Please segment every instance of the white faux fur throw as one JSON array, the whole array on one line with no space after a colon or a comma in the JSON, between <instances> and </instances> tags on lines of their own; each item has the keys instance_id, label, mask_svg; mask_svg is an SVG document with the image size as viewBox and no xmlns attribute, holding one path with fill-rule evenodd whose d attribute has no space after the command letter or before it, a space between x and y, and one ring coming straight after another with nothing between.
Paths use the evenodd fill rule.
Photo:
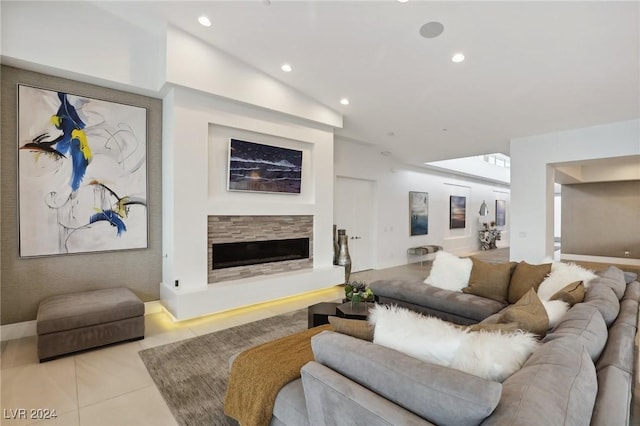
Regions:
<instances>
[{"instance_id":1,"label":"white faux fur throw","mask_svg":"<svg viewBox=\"0 0 640 426\"><path fill-rule=\"evenodd\" d=\"M542 303L546 311L549 321L549 329L553 328L559 323L561 319L568 310L570 306L565 302L561 300L541 300Z\"/></svg>"},{"instance_id":2,"label":"white faux fur throw","mask_svg":"<svg viewBox=\"0 0 640 426\"><path fill-rule=\"evenodd\" d=\"M470 332L453 324L434 317L428 317L401 307L377 305L370 311L369 321L374 327L374 343L391 348L423 361L456 369L484 378L501 382L518 370L539 344L534 334L520 331L507 334L497 331Z\"/></svg>"},{"instance_id":3,"label":"white faux fur throw","mask_svg":"<svg viewBox=\"0 0 640 426\"><path fill-rule=\"evenodd\" d=\"M538 289L537 293L539 298L543 301L549 300L557 292L566 286L577 281L583 281L585 288L589 288L591 280L598 276L593 272L573 263L569 264L558 262L553 262L550 274L543 280Z\"/></svg>"},{"instance_id":4,"label":"white faux fur throw","mask_svg":"<svg viewBox=\"0 0 640 426\"><path fill-rule=\"evenodd\" d=\"M591 271L573 263L553 262L550 274L543 280L538 289L537 293L544 306L549 318L549 329L554 328L570 307L568 304L562 301L556 300L550 300L553 295L568 285L577 281L582 281L585 288L589 288L591 280L598 276Z\"/></svg>"}]
</instances>

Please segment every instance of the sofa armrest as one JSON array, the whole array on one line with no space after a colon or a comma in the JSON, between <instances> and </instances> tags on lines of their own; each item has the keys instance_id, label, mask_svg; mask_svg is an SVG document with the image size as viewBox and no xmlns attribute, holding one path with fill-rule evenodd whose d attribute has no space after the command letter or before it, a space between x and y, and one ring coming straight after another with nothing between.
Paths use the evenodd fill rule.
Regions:
<instances>
[{"instance_id":1,"label":"sofa armrest","mask_svg":"<svg viewBox=\"0 0 640 426\"><path fill-rule=\"evenodd\" d=\"M316 361L411 412L436 424L476 425L492 413L501 398L502 384L488 380L456 370L421 361L389 348L337 333L325 331L313 337L311 343Z\"/></svg>"},{"instance_id":2,"label":"sofa armrest","mask_svg":"<svg viewBox=\"0 0 640 426\"><path fill-rule=\"evenodd\" d=\"M318 426L331 426L340 424L349 425L385 426L396 425L434 425L421 418L326 367L313 361L304 366L301 371L302 379L310 424Z\"/></svg>"}]
</instances>

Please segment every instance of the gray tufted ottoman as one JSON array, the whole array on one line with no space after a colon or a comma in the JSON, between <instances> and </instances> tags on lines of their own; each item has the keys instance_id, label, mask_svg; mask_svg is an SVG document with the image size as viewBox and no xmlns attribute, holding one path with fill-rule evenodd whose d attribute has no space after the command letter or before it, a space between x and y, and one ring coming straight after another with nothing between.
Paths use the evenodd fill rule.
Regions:
<instances>
[{"instance_id":1,"label":"gray tufted ottoman","mask_svg":"<svg viewBox=\"0 0 640 426\"><path fill-rule=\"evenodd\" d=\"M74 352L123 341L144 339L144 303L132 292L126 288L107 289L66 294L47 298L40 303L37 316L37 343L39 362L47 361L56 357Z\"/></svg>"}]
</instances>

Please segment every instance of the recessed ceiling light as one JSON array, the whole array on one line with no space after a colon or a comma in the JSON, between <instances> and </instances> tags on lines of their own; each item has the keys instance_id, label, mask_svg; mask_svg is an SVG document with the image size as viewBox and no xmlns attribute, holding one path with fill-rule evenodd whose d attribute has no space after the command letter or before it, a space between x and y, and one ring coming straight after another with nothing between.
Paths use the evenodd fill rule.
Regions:
<instances>
[{"instance_id":1,"label":"recessed ceiling light","mask_svg":"<svg viewBox=\"0 0 640 426\"><path fill-rule=\"evenodd\" d=\"M408 0L396 0L400 3L404 3L408 2Z\"/></svg>"},{"instance_id":2,"label":"recessed ceiling light","mask_svg":"<svg viewBox=\"0 0 640 426\"><path fill-rule=\"evenodd\" d=\"M292 70L292 68L290 64L289 64L286 63L281 66L282 71L287 72L291 72Z\"/></svg>"},{"instance_id":3,"label":"recessed ceiling light","mask_svg":"<svg viewBox=\"0 0 640 426\"><path fill-rule=\"evenodd\" d=\"M429 22L422 25L419 31L421 36L425 38L435 38L442 34L444 27L442 23L433 21L435 22Z\"/></svg>"},{"instance_id":4,"label":"recessed ceiling light","mask_svg":"<svg viewBox=\"0 0 640 426\"><path fill-rule=\"evenodd\" d=\"M459 63L465 60L465 57L463 53L455 53L451 59L451 60L456 63Z\"/></svg>"},{"instance_id":5,"label":"recessed ceiling light","mask_svg":"<svg viewBox=\"0 0 640 426\"><path fill-rule=\"evenodd\" d=\"M208 17L203 15L198 18L198 22L202 25L206 27L210 27L212 24L209 18Z\"/></svg>"},{"instance_id":6,"label":"recessed ceiling light","mask_svg":"<svg viewBox=\"0 0 640 426\"><path fill-rule=\"evenodd\" d=\"M341 104L344 105L349 105L349 100L346 98L342 98L340 101Z\"/></svg>"}]
</instances>

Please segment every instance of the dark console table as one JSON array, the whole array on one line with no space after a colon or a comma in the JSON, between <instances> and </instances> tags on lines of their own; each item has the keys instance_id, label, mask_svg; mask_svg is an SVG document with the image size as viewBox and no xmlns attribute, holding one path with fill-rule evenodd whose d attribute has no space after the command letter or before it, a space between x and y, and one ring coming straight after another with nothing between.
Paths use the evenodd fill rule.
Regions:
<instances>
[{"instance_id":1,"label":"dark console table","mask_svg":"<svg viewBox=\"0 0 640 426\"><path fill-rule=\"evenodd\" d=\"M341 303L323 302L312 305L308 307L308 328L310 328L330 323L329 322L327 317L336 315L336 309Z\"/></svg>"},{"instance_id":2,"label":"dark console table","mask_svg":"<svg viewBox=\"0 0 640 426\"><path fill-rule=\"evenodd\" d=\"M369 310L376 305L371 302L362 302L355 304L350 303L352 302L346 302L336 307L336 315L343 318L361 320L366 320L369 314Z\"/></svg>"},{"instance_id":3,"label":"dark console table","mask_svg":"<svg viewBox=\"0 0 640 426\"><path fill-rule=\"evenodd\" d=\"M376 304L372 302L362 302L352 305L351 302L342 303L323 302L308 306L308 328L311 328L329 323L328 316L336 316L348 319L367 320L369 310Z\"/></svg>"}]
</instances>

